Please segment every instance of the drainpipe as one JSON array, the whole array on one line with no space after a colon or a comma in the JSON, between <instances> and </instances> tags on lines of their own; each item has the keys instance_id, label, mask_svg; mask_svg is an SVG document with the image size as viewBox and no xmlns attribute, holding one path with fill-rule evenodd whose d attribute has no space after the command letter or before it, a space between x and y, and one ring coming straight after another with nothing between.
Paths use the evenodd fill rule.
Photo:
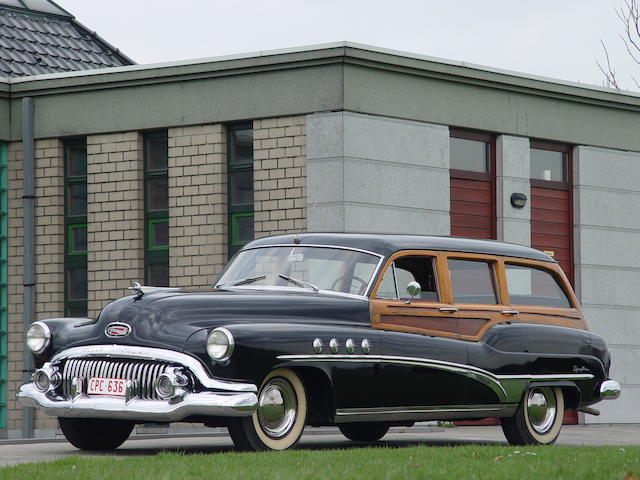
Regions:
<instances>
[{"instance_id":1,"label":"drainpipe","mask_svg":"<svg viewBox=\"0 0 640 480\"><path fill-rule=\"evenodd\" d=\"M34 140L34 103L32 97L24 97L22 101L22 135L23 157L23 227L24 236L23 259L23 329L24 335L35 317L35 259L34 255L35 247L35 176L34 153L35 149ZM33 415L33 407L22 407L22 438L32 438L34 434ZM32 355L23 342L23 383L29 382L32 368Z\"/></svg>"}]
</instances>

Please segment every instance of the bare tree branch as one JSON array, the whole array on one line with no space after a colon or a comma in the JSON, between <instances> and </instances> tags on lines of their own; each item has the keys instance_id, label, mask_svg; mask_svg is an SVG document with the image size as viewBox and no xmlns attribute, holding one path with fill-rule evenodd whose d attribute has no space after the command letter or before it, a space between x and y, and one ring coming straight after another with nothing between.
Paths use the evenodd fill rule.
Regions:
<instances>
[{"instance_id":1,"label":"bare tree branch","mask_svg":"<svg viewBox=\"0 0 640 480\"><path fill-rule=\"evenodd\" d=\"M624 45L629 56L636 64L640 65L640 0L622 0L622 4L614 10L618 18L623 25L623 33L619 35ZM621 90L614 68L612 67L608 51L603 41L599 40L604 50L606 63L602 63L596 60L596 64L603 75L606 85L616 89ZM638 89L640 89L640 82L633 76L630 77Z\"/></svg>"},{"instance_id":2,"label":"bare tree branch","mask_svg":"<svg viewBox=\"0 0 640 480\"><path fill-rule=\"evenodd\" d=\"M606 62L606 69L602 66L598 60L596 60L596 64L605 77L605 81L608 87L612 87L618 90L620 90L616 77L615 71L611 66L610 60L607 48L602 40L600 40L605 54Z\"/></svg>"}]
</instances>

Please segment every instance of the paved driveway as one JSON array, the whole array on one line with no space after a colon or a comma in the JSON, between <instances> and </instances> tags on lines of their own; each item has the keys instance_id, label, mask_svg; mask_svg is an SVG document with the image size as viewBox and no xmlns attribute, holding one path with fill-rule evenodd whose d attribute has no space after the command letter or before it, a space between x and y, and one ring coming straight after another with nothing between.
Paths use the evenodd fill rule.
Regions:
<instances>
[{"instance_id":1,"label":"paved driveway","mask_svg":"<svg viewBox=\"0 0 640 480\"><path fill-rule=\"evenodd\" d=\"M11 465L19 463L50 461L73 455L89 456L112 455L127 457L152 455L164 451L192 453L214 453L232 450L233 446L229 438L221 435L186 437L153 437L140 435L131 438L115 451L104 454L88 453L79 451L63 440L48 441L0 442L0 465ZM415 445L435 446L471 444L507 444L499 427L460 427L443 429L418 427L413 429L394 429L378 444L396 447ZM587 445L597 446L606 445L640 445L640 425L564 426L557 444L574 446ZM334 448L348 448L356 444L335 433L335 429L317 429L303 436L298 448L321 449Z\"/></svg>"}]
</instances>

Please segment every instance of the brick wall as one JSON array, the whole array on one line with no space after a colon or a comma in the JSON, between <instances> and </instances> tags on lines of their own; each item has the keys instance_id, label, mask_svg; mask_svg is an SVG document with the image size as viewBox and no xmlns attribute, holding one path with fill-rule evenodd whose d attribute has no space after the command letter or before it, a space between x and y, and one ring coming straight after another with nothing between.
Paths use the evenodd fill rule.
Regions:
<instances>
[{"instance_id":1,"label":"brick wall","mask_svg":"<svg viewBox=\"0 0 640 480\"><path fill-rule=\"evenodd\" d=\"M227 191L226 168L226 135L224 127L218 124L169 129L168 136L169 155L168 164L169 185L170 285L176 287L205 287L210 285L227 262Z\"/></svg>"},{"instance_id":2,"label":"brick wall","mask_svg":"<svg viewBox=\"0 0 640 480\"><path fill-rule=\"evenodd\" d=\"M134 281L144 282L144 209L143 186L143 154L142 135L137 132L128 132L115 134L87 136L88 234L88 304L89 316L95 316L106 303L127 293L126 288Z\"/></svg>"},{"instance_id":3,"label":"brick wall","mask_svg":"<svg viewBox=\"0 0 640 480\"><path fill-rule=\"evenodd\" d=\"M35 320L63 316L64 310L64 172L62 143L55 138L35 141L35 261L36 281ZM22 143L16 142L9 145L7 158L8 188L8 350L8 401L7 430L20 430L22 426L22 408L15 400L15 395L23 381L23 350L24 346L23 317L23 244L23 166ZM34 409L34 429L53 429L57 427L57 420Z\"/></svg>"},{"instance_id":4,"label":"brick wall","mask_svg":"<svg viewBox=\"0 0 640 480\"><path fill-rule=\"evenodd\" d=\"M8 389L7 430L21 430L21 408L15 400L15 395L22 383L23 377L22 371L23 339L22 317L23 309L23 217L22 199L23 191L22 147L21 143L16 142L8 144L7 157L8 191L8 349L7 383Z\"/></svg>"},{"instance_id":5,"label":"brick wall","mask_svg":"<svg viewBox=\"0 0 640 480\"><path fill-rule=\"evenodd\" d=\"M306 137L304 116L271 119L255 120L253 124L254 132L254 184L255 238L276 234L297 232L306 228Z\"/></svg>"}]
</instances>

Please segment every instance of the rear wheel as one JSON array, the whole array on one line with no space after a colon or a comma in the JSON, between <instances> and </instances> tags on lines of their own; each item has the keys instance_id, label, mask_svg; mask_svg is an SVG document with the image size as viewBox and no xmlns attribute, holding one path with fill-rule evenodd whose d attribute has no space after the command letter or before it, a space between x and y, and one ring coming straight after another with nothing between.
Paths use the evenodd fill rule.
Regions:
<instances>
[{"instance_id":1,"label":"rear wheel","mask_svg":"<svg viewBox=\"0 0 640 480\"><path fill-rule=\"evenodd\" d=\"M522 401L513 417L501 419L502 428L506 438L510 444L516 445L554 444L561 430L564 413L564 398L562 390L557 387L533 387L526 392Z\"/></svg>"},{"instance_id":2,"label":"rear wheel","mask_svg":"<svg viewBox=\"0 0 640 480\"><path fill-rule=\"evenodd\" d=\"M304 385L296 373L289 369L275 369L265 379L258 394L258 408L251 416L233 419L229 424L228 429L235 446L240 450L284 450L294 445L299 439L305 426L307 411L307 400Z\"/></svg>"},{"instance_id":3,"label":"rear wheel","mask_svg":"<svg viewBox=\"0 0 640 480\"><path fill-rule=\"evenodd\" d=\"M339 425L339 429L343 435L350 440L355 441L366 441L370 442L379 440L387 433L390 427L386 424L380 423L356 423L352 424Z\"/></svg>"},{"instance_id":4,"label":"rear wheel","mask_svg":"<svg viewBox=\"0 0 640 480\"><path fill-rule=\"evenodd\" d=\"M64 435L69 442L78 449L91 451L104 450L113 450L120 446L129 436L134 427L135 423L121 420L101 419L67 418L61 417L57 419Z\"/></svg>"}]
</instances>

